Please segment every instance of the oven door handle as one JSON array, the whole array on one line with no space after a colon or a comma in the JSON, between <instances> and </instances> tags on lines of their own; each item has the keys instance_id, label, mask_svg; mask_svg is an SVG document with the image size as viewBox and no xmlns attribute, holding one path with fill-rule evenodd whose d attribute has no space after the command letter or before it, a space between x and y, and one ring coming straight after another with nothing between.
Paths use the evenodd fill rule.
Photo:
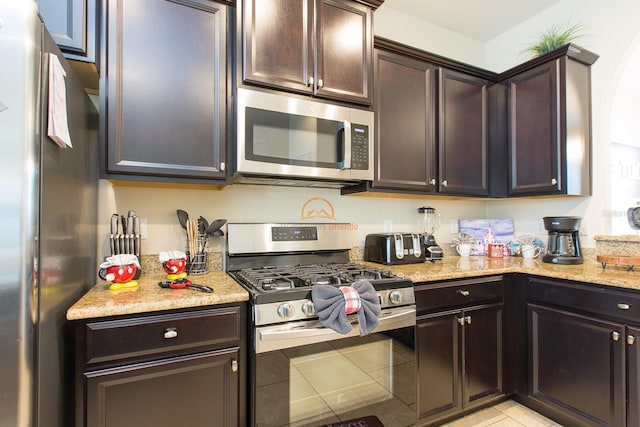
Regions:
<instances>
[{"instance_id":1,"label":"oven door handle","mask_svg":"<svg viewBox=\"0 0 640 427\"><path fill-rule=\"evenodd\" d=\"M329 336L334 336L338 338L357 335L360 332L354 329L346 334L341 334L325 326L321 326L309 328L304 326L304 322L290 326L284 326L288 329L272 330L265 330L259 331L259 340L264 341L298 339L303 339L308 337ZM416 320L416 308L412 306L401 310L390 312L391 310L382 313L379 319L379 323L372 333L412 326L415 326ZM355 321L350 323L353 325L358 325L357 316Z\"/></svg>"}]
</instances>

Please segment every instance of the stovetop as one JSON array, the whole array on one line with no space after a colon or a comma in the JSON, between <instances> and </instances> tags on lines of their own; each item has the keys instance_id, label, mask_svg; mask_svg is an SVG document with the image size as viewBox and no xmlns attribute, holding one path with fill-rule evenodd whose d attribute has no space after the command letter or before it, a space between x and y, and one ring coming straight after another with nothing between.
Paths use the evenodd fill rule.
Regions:
<instances>
[{"instance_id":1,"label":"stovetop","mask_svg":"<svg viewBox=\"0 0 640 427\"><path fill-rule=\"evenodd\" d=\"M354 263L341 263L337 264L317 264L286 266L263 267L242 269L230 274L251 292L255 303L264 303L282 301L288 301L308 298L313 285L320 284L338 286L348 286L358 280L363 279L369 281L377 291L407 287L412 287L412 282L408 279L394 275L390 271Z\"/></svg>"}]
</instances>

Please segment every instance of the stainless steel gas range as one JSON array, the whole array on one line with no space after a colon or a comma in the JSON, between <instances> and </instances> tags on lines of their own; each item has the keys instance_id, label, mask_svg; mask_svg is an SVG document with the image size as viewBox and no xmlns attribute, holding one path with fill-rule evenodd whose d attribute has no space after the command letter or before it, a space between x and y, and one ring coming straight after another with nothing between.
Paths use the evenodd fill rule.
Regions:
<instances>
[{"instance_id":1,"label":"stainless steel gas range","mask_svg":"<svg viewBox=\"0 0 640 427\"><path fill-rule=\"evenodd\" d=\"M415 301L412 281L380 268L349 262L352 234L350 224L319 224L229 223L227 230L227 272L250 292L250 322L248 334L250 338L250 400L252 426L277 426L299 425L318 426L365 417L376 417L385 425L403 426L415 424L415 360L414 353ZM313 285L349 287L359 280L366 280L374 287L380 309L378 324L371 333L360 337L356 313L346 317L353 327L349 333L339 333L324 325L317 315L312 295Z\"/></svg>"}]
</instances>

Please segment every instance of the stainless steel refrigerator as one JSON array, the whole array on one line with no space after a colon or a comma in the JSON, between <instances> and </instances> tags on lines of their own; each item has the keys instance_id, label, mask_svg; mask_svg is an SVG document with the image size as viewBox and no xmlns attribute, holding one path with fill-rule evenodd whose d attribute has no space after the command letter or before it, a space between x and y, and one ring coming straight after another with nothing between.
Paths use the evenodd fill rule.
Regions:
<instances>
[{"instance_id":1,"label":"stainless steel refrigerator","mask_svg":"<svg viewBox=\"0 0 640 427\"><path fill-rule=\"evenodd\" d=\"M69 326L65 319L66 311L96 280L97 151L97 113L81 85L42 24L33 0L0 0L0 179L2 191L0 199L0 427L29 426L55 427L71 425L73 417L73 348ZM60 148L47 135L49 53L55 53L66 72L65 83L69 131L73 148Z\"/></svg>"}]
</instances>

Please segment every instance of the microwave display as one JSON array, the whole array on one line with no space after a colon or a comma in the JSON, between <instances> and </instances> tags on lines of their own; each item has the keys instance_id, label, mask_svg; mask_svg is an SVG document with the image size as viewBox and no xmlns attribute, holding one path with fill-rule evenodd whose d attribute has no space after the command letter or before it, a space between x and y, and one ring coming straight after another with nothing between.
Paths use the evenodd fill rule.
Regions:
<instances>
[{"instance_id":1,"label":"microwave display","mask_svg":"<svg viewBox=\"0 0 640 427\"><path fill-rule=\"evenodd\" d=\"M252 108L246 108L245 155L251 160L290 165L320 167L336 169L344 162L343 122Z\"/></svg>"}]
</instances>

